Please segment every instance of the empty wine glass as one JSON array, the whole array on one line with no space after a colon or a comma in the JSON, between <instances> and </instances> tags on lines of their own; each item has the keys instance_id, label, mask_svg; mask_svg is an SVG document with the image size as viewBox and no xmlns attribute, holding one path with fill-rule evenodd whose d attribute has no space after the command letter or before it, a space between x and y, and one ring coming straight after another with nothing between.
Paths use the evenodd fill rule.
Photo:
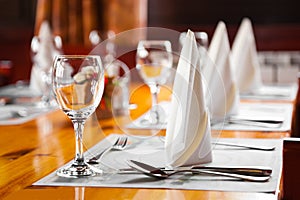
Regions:
<instances>
[{"instance_id":1,"label":"empty wine glass","mask_svg":"<svg viewBox=\"0 0 300 200\"><path fill-rule=\"evenodd\" d=\"M33 36L31 43L31 55L33 64L33 68L31 73L30 84L30 88L41 93L41 101L37 103L37 106L42 109L48 110L56 106L53 100L53 94L51 88L52 79L51 81L52 63L55 56L62 53L62 40L60 36L54 36L50 35L42 36Z\"/></svg>"},{"instance_id":2,"label":"empty wine glass","mask_svg":"<svg viewBox=\"0 0 300 200\"><path fill-rule=\"evenodd\" d=\"M163 112L157 104L158 102L157 98L160 90L160 86L166 83L171 72L173 61L173 57L171 51L171 45L170 41L164 40L145 40L139 42L137 49L136 60L136 67L140 75L145 83L149 86L152 97L152 106L149 113L145 119L140 122L151 125L153 124L157 125L158 124L166 124L166 116L163 116Z\"/></svg>"},{"instance_id":3,"label":"empty wine glass","mask_svg":"<svg viewBox=\"0 0 300 200\"><path fill-rule=\"evenodd\" d=\"M199 49L200 47L204 48L206 50L208 49L208 45L209 41L208 40L208 36L206 32L201 31L199 32L194 32L196 41ZM179 37L180 50L179 48L180 52L183 45L184 41L186 37L187 32L182 32Z\"/></svg>"},{"instance_id":4,"label":"empty wine glass","mask_svg":"<svg viewBox=\"0 0 300 200\"><path fill-rule=\"evenodd\" d=\"M95 111L101 100L104 88L104 69L99 56L60 55L55 58L53 69L53 74L52 78L53 82L53 88L56 99L60 107L71 120L73 124L74 128L76 141L75 158L71 165L60 169L56 172L59 176L76 178L78 177L94 175L100 171L95 169L95 168L87 164L83 155L83 130L86 119Z\"/></svg>"}]
</instances>

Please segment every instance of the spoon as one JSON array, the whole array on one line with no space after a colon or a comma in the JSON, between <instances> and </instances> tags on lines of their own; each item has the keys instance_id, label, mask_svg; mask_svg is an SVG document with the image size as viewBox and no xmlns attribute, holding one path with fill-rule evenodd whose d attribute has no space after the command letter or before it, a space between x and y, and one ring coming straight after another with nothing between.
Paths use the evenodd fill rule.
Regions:
<instances>
[{"instance_id":1,"label":"spoon","mask_svg":"<svg viewBox=\"0 0 300 200\"><path fill-rule=\"evenodd\" d=\"M178 170L170 172L163 171L162 169L154 167L150 165L133 160L128 160L127 163L128 165L136 170L145 174L146 175L161 179L165 179L175 174L180 173L188 172L193 173L201 173L215 175L223 176L228 177L235 178L248 181L257 182L265 182L269 180L270 176L253 176L237 174L226 173L222 172L194 169L190 169Z\"/></svg>"}]
</instances>

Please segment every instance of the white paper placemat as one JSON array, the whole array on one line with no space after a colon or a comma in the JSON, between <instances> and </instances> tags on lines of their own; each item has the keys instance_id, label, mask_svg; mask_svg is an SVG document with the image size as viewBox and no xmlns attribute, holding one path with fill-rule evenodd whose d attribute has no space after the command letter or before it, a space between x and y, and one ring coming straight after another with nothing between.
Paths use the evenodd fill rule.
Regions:
<instances>
[{"instance_id":1,"label":"white paper placemat","mask_svg":"<svg viewBox=\"0 0 300 200\"><path fill-rule=\"evenodd\" d=\"M4 86L0 88L0 97L13 97L17 98L24 97L37 97L42 95L37 92L31 89L28 84L20 85L12 84L10 85Z\"/></svg>"},{"instance_id":2,"label":"white paper placemat","mask_svg":"<svg viewBox=\"0 0 300 200\"><path fill-rule=\"evenodd\" d=\"M240 95L241 99L245 99L262 100L286 100L291 101L295 99L297 91L298 88L296 84L291 84L293 85L264 85L260 87L262 88L257 89L257 90L250 93L243 93Z\"/></svg>"},{"instance_id":3,"label":"white paper placemat","mask_svg":"<svg viewBox=\"0 0 300 200\"><path fill-rule=\"evenodd\" d=\"M221 121L218 123L213 123L211 126L212 130L230 130L253 131L289 131L291 128L291 123L292 117L293 107L292 103L260 103L254 102L256 103L241 103L239 106L239 111L238 115L246 117L247 116L252 119L258 116L263 116L270 119L277 118L275 119L282 118L284 122L278 126L273 127L269 127L259 126L250 123L249 125L244 124L240 124L226 123L226 121ZM154 125L142 125L141 120L147 115L147 111L146 113L126 126L126 128L135 129L166 129L167 124ZM170 112L170 102L162 102L159 104L164 110L167 117Z\"/></svg>"},{"instance_id":4,"label":"white paper placemat","mask_svg":"<svg viewBox=\"0 0 300 200\"><path fill-rule=\"evenodd\" d=\"M35 106L31 106L25 105L27 106L17 105L6 105L4 106L0 106L0 125L16 125L25 123L34 119L40 116L53 111L54 110L56 110L56 108L50 109L43 108L39 108Z\"/></svg>"},{"instance_id":5,"label":"white paper placemat","mask_svg":"<svg viewBox=\"0 0 300 200\"><path fill-rule=\"evenodd\" d=\"M159 188L174 189L197 190L231 191L242 192L262 192L275 193L279 186L282 162L282 140L278 139L219 139L223 142L234 142L240 144L246 144L270 146L276 146L275 151L265 151L249 150L241 148L214 146L213 153L213 162L207 165L220 166L267 166L273 168L272 176L268 182L252 182L238 181L230 178L224 177L204 175L175 175L167 179L161 180L146 176L138 173L134 174L115 174L85 178L73 179L58 177L55 172L52 173L33 184L36 186L80 186L103 187L138 188ZM125 151L111 151L104 156L102 162L113 168L128 168L125 160L132 159L148 163L158 167L164 166L164 145L163 140L159 137L152 137L141 141L130 138L130 144ZM110 141L114 141L117 135L110 135L107 139L102 141L86 152L87 159L111 144Z\"/></svg>"},{"instance_id":6,"label":"white paper placemat","mask_svg":"<svg viewBox=\"0 0 300 200\"><path fill-rule=\"evenodd\" d=\"M245 116L251 118L258 118L263 116L267 119L279 119L279 118L283 119L283 123L282 123L277 127L266 127L249 123L250 124L228 123L225 121L213 125L210 127L214 130L230 130L253 131L279 131L277 132L285 131L289 131L291 128L291 124L293 108L293 104L289 103L241 103L239 108L239 112L237 116Z\"/></svg>"}]
</instances>

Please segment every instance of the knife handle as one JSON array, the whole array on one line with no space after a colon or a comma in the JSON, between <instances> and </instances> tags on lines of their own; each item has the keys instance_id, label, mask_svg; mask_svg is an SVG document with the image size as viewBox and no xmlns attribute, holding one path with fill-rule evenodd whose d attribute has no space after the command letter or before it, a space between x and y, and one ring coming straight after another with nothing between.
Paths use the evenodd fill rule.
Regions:
<instances>
[{"instance_id":1,"label":"knife handle","mask_svg":"<svg viewBox=\"0 0 300 200\"><path fill-rule=\"evenodd\" d=\"M218 167L200 166L194 166L190 169L197 170L197 169L202 170L204 169L207 170L222 172L233 173L246 175L257 176L270 176L272 173L272 169L267 167L256 168L252 167Z\"/></svg>"}]
</instances>

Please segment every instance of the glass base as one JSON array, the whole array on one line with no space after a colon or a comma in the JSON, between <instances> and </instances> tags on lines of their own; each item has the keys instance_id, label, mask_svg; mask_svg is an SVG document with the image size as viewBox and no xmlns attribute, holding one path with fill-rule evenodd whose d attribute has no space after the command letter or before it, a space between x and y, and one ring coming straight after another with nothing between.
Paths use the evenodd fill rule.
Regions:
<instances>
[{"instance_id":1,"label":"glass base","mask_svg":"<svg viewBox=\"0 0 300 200\"><path fill-rule=\"evenodd\" d=\"M36 107L40 109L42 111L48 111L52 110L56 108L58 108L58 107L57 103L53 100L49 101L42 101L36 102Z\"/></svg>"},{"instance_id":2,"label":"glass base","mask_svg":"<svg viewBox=\"0 0 300 200\"><path fill-rule=\"evenodd\" d=\"M164 110L161 106L157 105L154 105L144 116L144 118L139 122L143 125L158 125L156 126L162 125L166 125L167 123L167 118L166 114Z\"/></svg>"},{"instance_id":3,"label":"glass base","mask_svg":"<svg viewBox=\"0 0 300 200\"><path fill-rule=\"evenodd\" d=\"M57 171L57 175L62 177L71 178L78 178L83 177L94 176L99 173L102 172L100 169L93 169L95 168L87 164L82 165L78 165L72 164L72 165L62 168L58 170Z\"/></svg>"}]
</instances>

